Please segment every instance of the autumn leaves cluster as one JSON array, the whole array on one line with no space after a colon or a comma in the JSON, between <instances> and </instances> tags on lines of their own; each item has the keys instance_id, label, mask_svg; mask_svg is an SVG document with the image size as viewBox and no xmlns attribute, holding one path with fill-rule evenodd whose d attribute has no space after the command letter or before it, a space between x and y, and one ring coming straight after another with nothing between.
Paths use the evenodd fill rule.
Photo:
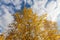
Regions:
<instances>
[{"instance_id":1,"label":"autumn leaves cluster","mask_svg":"<svg viewBox=\"0 0 60 40\"><path fill-rule=\"evenodd\" d=\"M13 15L15 19L14 22L13 24L12 22L12 24L15 29L13 29L5 39L6 40L59 40L60 38L60 34L58 34L57 23L55 22L49 21L45 18L47 18L47 14L43 14L42 16L38 16L37 13L33 13L31 8L27 9L28 8L24 8L22 11L18 12L17 13Z\"/></svg>"}]
</instances>

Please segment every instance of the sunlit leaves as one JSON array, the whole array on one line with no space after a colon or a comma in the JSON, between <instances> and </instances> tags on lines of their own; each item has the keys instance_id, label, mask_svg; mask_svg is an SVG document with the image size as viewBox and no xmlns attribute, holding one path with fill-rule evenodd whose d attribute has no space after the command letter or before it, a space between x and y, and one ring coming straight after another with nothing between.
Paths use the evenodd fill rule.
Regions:
<instances>
[{"instance_id":1,"label":"sunlit leaves","mask_svg":"<svg viewBox=\"0 0 60 40\"><path fill-rule=\"evenodd\" d=\"M14 25L15 29L10 33L8 37L6 37L6 40L59 40L60 37L59 34L57 36L57 30L58 32L57 27L57 26L56 22L49 21L46 19L47 15L48 14L43 14L43 15L39 17L37 14L32 12L32 9L23 8L25 9L21 11L23 12L18 12L15 14L14 15L16 24L15 22Z\"/></svg>"}]
</instances>

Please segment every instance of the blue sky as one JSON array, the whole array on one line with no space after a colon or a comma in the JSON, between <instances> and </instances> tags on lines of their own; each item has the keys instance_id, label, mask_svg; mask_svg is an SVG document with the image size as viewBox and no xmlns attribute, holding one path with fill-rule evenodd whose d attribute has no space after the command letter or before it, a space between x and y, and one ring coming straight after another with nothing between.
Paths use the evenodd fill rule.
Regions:
<instances>
[{"instance_id":1,"label":"blue sky","mask_svg":"<svg viewBox=\"0 0 60 40\"><path fill-rule=\"evenodd\" d=\"M28 0L0 0L0 27L2 27L3 26L3 28L5 28L5 29L9 27L7 25L8 24L14 20L10 20L13 19L13 17L12 14L16 13L17 11L22 10L24 8L24 6L28 8L32 8L32 9L34 12L37 12L37 14L40 14L41 15L41 13L44 13L44 12L49 14L48 17L49 20L53 20L53 21L56 20L58 22L58 25L60 25L60 16L59 15L60 15L60 0L30 0L28 1ZM0 33L2 31L2 29L0 29ZM49 19L50 16L52 17ZM9 20L10 22L8 22ZM6 22L8 22L8 23L6 23ZM7 27L5 28L5 26ZM37 5L40 4L40 5ZM10 18L10 19L7 19ZM9 17L7 18L7 17ZM7 21L5 22L5 21ZM2 25L2 26L1 26ZM3 25L4 25L4 26Z\"/></svg>"}]
</instances>

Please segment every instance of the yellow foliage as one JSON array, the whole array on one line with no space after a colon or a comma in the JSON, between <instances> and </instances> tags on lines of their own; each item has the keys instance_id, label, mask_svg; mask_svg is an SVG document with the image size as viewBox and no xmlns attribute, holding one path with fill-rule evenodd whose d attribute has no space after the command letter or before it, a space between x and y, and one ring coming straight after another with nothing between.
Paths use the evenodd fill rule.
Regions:
<instances>
[{"instance_id":1,"label":"yellow foliage","mask_svg":"<svg viewBox=\"0 0 60 40\"><path fill-rule=\"evenodd\" d=\"M59 35L57 36L56 37L57 33L58 29L57 31L57 26L56 22L54 22L46 20L47 14L43 14L43 15L39 17L37 14L32 12L32 9L23 8L25 9L21 11L23 12L19 12L15 14L14 15L16 23L14 23L14 27L17 28L13 30L9 35L9 36L6 37L6 40L59 40L60 36Z\"/></svg>"},{"instance_id":2,"label":"yellow foliage","mask_svg":"<svg viewBox=\"0 0 60 40\"><path fill-rule=\"evenodd\" d=\"M4 40L4 36L2 35L0 35L0 40Z\"/></svg>"}]
</instances>

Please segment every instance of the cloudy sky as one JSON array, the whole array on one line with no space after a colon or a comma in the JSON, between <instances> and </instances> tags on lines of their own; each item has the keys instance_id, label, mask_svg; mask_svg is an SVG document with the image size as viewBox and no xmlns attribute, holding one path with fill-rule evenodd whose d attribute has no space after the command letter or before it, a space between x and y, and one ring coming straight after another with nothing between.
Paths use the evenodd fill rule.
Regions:
<instances>
[{"instance_id":1,"label":"cloudy sky","mask_svg":"<svg viewBox=\"0 0 60 40\"><path fill-rule=\"evenodd\" d=\"M59 24L57 25L60 25L60 0L0 0L0 32L3 32L2 29L7 30L8 30L8 24L12 23L14 19L13 18L12 14L16 13L18 11L23 9L24 7L24 6L28 8L32 8L33 12L36 12L39 16L45 13L47 13L48 14L47 19L50 20L55 21Z\"/></svg>"}]
</instances>

